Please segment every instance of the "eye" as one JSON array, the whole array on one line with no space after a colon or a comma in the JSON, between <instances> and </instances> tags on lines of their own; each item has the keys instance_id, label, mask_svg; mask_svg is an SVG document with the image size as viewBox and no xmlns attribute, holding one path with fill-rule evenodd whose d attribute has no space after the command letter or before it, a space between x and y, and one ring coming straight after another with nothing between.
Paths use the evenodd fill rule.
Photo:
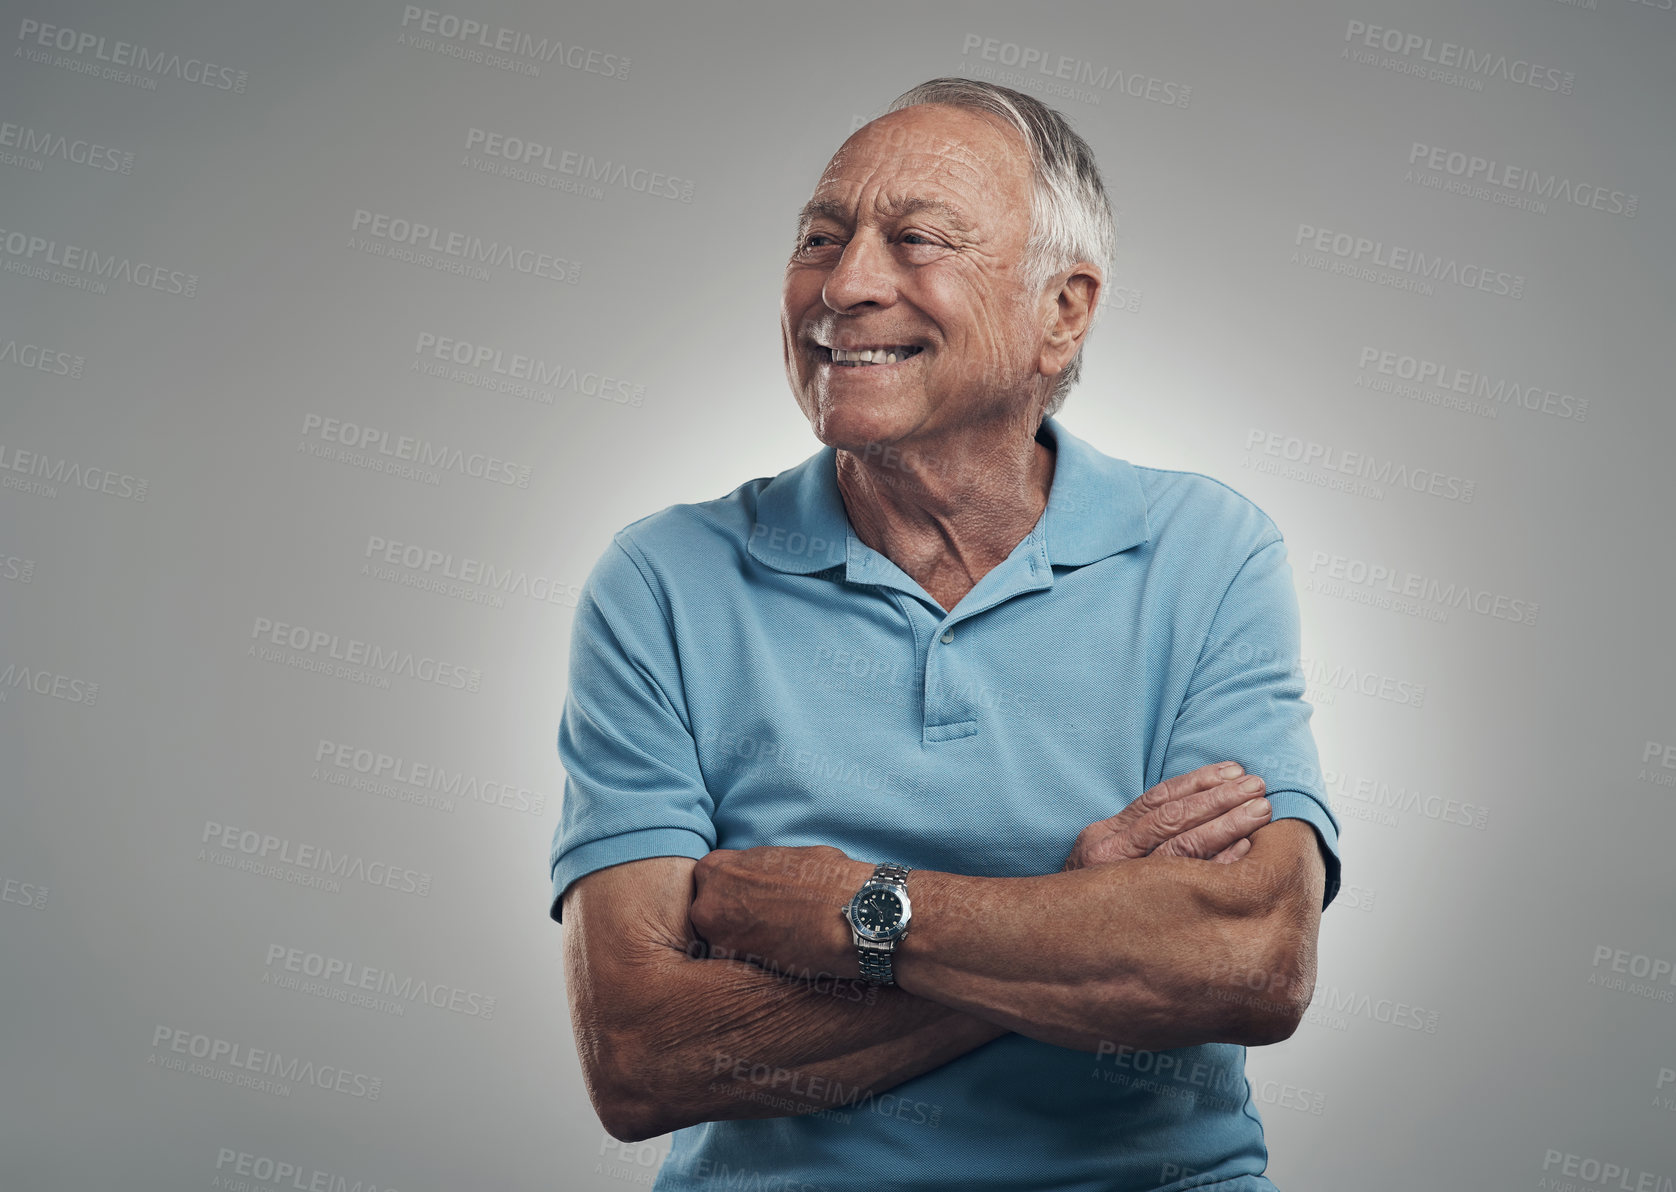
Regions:
<instances>
[{"instance_id":1,"label":"eye","mask_svg":"<svg viewBox=\"0 0 1676 1192\"><path fill-rule=\"evenodd\" d=\"M908 231L899 234L896 238L896 244L905 254L905 259L911 262L928 262L938 258L950 251L950 245L937 234Z\"/></svg>"}]
</instances>

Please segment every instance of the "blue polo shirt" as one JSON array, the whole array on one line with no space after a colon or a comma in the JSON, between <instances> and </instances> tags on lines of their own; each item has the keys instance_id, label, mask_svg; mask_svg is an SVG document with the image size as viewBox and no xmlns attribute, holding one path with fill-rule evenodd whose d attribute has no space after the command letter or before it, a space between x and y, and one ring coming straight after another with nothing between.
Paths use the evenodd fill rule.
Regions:
<instances>
[{"instance_id":1,"label":"blue polo shirt","mask_svg":"<svg viewBox=\"0 0 1676 1192\"><path fill-rule=\"evenodd\" d=\"M701 857L713 848L831 844L853 858L970 875L1025 876L1059 871L1080 829L1119 810L1162 779L1230 758L1267 777L1274 818L1307 819L1329 851L1328 900L1339 887L1337 824L1321 786L1299 658L1297 603L1282 537L1269 517L1230 488L1197 474L1142 468L1100 453L1049 417L1037 434L1057 455L1048 505L1033 530L950 611L852 531L837 485L834 448L710 502L673 506L622 529L588 577L575 618L559 752L568 777L552 858L555 919L568 884L603 867L654 856ZM1150 1189L1188 1187L1270 1192L1262 1130L1237 1045L1213 1044L1155 1052L1084 1053L1009 1034L880 1095L806 1116L706 1123L677 1131L656 1189Z\"/></svg>"}]
</instances>

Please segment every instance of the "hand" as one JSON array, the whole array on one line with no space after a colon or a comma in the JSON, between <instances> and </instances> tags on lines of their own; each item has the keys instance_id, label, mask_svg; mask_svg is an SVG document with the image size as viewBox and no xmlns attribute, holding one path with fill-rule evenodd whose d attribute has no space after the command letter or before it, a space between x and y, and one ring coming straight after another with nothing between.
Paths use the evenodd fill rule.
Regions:
<instances>
[{"instance_id":1,"label":"hand","mask_svg":"<svg viewBox=\"0 0 1676 1192\"><path fill-rule=\"evenodd\" d=\"M791 847L761 846L742 850L714 850L698 861L693 871L694 893L688 916L697 935L710 945L712 956L741 960L794 976L858 977L859 969L849 930L839 910L874 872L869 863L849 859L841 850L828 846Z\"/></svg>"},{"instance_id":2,"label":"hand","mask_svg":"<svg viewBox=\"0 0 1676 1192\"><path fill-rule=\"evenodd\" d=\"M1269 801L1261 797L1266 785L1260 776L1249 775L1236 763L1222 761L1157 784L1116 815L1089 825L1078 836L1063 869L1068 871L1095 865L1132 860L1152 854L1207 859L1221 864L1239 860L1251 849L1250 835L1270 821Z\"/></svg>"}]
</instances>

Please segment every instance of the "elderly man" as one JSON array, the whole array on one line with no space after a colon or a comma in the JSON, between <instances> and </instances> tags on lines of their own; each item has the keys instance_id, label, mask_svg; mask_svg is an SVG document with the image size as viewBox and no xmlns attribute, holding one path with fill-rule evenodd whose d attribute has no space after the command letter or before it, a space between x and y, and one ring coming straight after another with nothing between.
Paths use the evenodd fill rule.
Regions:
<instances>
[{"instance_id":1,"label":"elderly man","mask_svg":"<svg viewBox=\"0 0 1676 1192\"><path fill-rule=\"evenodd\" d=\"M592 572L576 616L559 748L568 783L551 865L575 1035L590 1095L607 1130L625 1141L676 1131L657 1188L1270 1189L1261 1124L1243 1074L1244 1047L1288 1038L1312 994L1319 915L1338 887L1337 826L1319 789L1295 778L1318 772L1297 659L1297 610L1280 532L1252 503L1204 476L1136 467L1098 452L1052 418L1075 377L1113 248L1112 216L1090 150L1058 114L1018 91L942 78L913 89L839 148L802 212L784 283L782 333L789 381L823 449L796 467L705 503L674 506L623 529Z\"/></svg>"}]
</instances>

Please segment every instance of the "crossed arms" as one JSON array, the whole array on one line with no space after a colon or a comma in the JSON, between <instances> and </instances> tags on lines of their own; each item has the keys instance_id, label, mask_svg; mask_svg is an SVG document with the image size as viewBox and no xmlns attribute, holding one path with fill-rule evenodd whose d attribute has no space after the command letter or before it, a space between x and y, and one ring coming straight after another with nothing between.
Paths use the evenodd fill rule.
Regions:
<instances>
[{"instance_id":1,"label":"crossed arms","mask_svg":"<svg viewBox=\"0 0 1676 1192\"><path fill-rule=\"evenodd\" d=\"M576 880L564 894L564 960L573 1024L590 1098L609 1133L633 1142L703 1121L784 1116L831 1106L828 1089L882 1092L1011 1031L1059 1046L1092 1052L1105 1043L1155 1050L1212 1042L1258 1045L1285 1040L1297 1028L1314 986L1316 942L1327 870L1313 827L1300 820L1271 821L1259 778L1220 762L1161 783L1118 814L1079 833L1061 872L1037 877L983 878L916 870L909 880L915 915L895 959L898 988L862 987L848 929L837 912L873 869L828 847L715 850L704 858L657 857L611 866ZM770 1071L773 1096L763 1096L764 1083L735 1073Z\"/></svg>"}]
</instances>

